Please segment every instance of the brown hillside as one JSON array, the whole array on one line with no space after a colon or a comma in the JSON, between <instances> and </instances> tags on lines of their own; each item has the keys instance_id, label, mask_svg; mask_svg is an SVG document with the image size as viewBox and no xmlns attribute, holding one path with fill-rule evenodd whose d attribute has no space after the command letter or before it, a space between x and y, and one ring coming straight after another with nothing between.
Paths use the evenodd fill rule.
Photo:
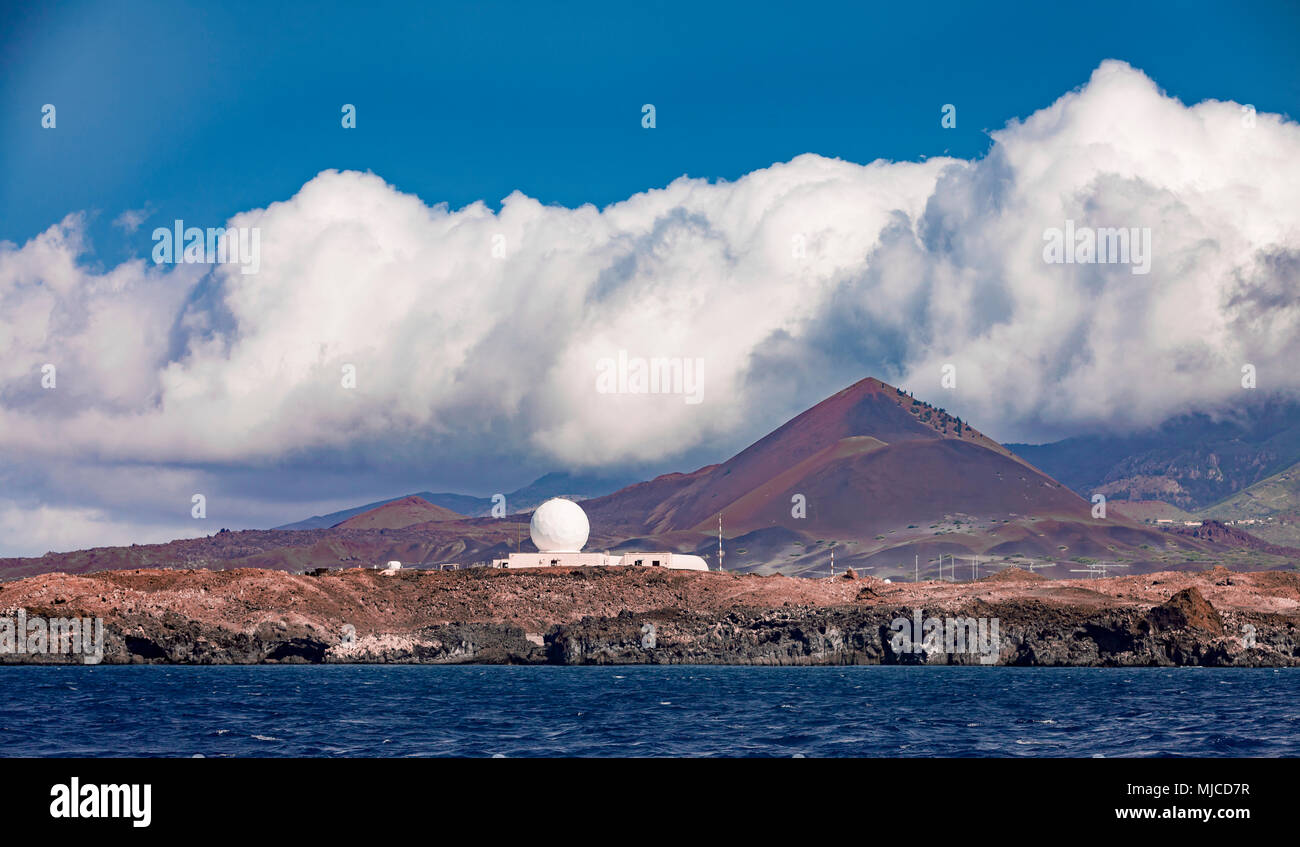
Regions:
<instances>
[{"instance_id":1,"label":"brown hillside","mask_svg":"<svg viewBox=\"0 0 1300 847\"><path fill-rule=\"evenodd\" d=\"M733 528L747 529L776 524L835 531L857 537L958 512L983 515L1032 514L1087 516L1087 506L1080 498L965 423L874 378L867 378L815 405L722 464L688 474L665 477L583 503L593 522L631 532L651 534L693 529L707 530L723 511ZM802 493L810 504L808 519L791 522L791 495Z\"/></svg>"},{"instance_id":2,"label":"brown hillside","mask_svg":"<svg viewBox=\"0 0 1300 847\"><path fill-rule=\"evenodd\" d=\"M348 529L398 529L430 522L463 519L462 515L431 503L417 496L410 496L378 507L354 516L338 524L333 528Z\"/></svg>"},{"instance_id":3,"label":"brown hillside","mask_svg":"<svg viewBox=\"0 0 1300 847\"><path fill-rule=\"evenodd\" d=\"M794 482L790 472L804 462L813 461L802 469L807 472L834 459L837 450L852 454L871 447L917 441L949 440L966 443L1020 464L1006 449L954 417L875 378L866 378L830 397L792 419L724 463L687 474L670 475L583 503L592 519L627 531L653 533L688 529L705 524L720 511L766 487ZM869 437L874 443L847 441Z\"/></svg>"},{"instance_id":4,"label":"brown hillside","mask_svg":"<svg viewBox=\"0 0 1300 847\"><path fill-rule=\"evenodd\" d=\"M810 531L845 536L872 535L912 523L923 524L958 513L984 517L1011 515L1049 515L1088 519L1089 505L1071 491L1006 456L977 445L954 440L906 441L869 451L849 454L829 461L796 480L779 478L728 508L728 522L741 528L769 525L806 526ZM800 520L791 519L791 497L800 492L807 498L807 518Z\"/></svg>"}]
</instances>

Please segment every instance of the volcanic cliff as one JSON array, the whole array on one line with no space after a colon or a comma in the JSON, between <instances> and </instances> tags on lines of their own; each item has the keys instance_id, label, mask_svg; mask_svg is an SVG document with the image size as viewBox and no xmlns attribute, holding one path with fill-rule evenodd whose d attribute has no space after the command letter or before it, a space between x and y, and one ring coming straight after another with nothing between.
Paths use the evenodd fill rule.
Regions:
<instances>
[{"instance_id":1,"label":"volcanic cliff","mask_svg":"<svg viewBox=\"0 0 1300 847\"><path fill-rule=\"evenodd\" d=\"M117 571L84 576L49 574L0 585L0 618L23 608L29 617L103 617L107 663L430 662L593 664L598 663L855 664L929 663L1035 665L1137 666L1142 665L1287 666L1300 665L1300 575L1285 573L1233 573L1226 570L1060 581L1008 570L972 583L892 583L849 575L823 580L644 568L602 568L513 571L483 569L383 574L369 569L347 569L315 577L260 570ZM988 657L943 649L899 652L892 623L916 616L997 620L997 639ZM69 661L65 656L0 655L0 662Z\"/></svg>"}]
</instances>

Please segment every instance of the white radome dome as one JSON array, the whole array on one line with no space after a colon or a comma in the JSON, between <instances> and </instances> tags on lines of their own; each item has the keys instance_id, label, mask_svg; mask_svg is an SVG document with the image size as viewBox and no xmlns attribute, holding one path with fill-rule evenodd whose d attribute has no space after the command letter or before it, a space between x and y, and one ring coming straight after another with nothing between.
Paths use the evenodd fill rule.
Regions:
<instances>
[{"instance_id":1,"label":"white radome dome","mask_svg":"<svg viewBox=\"0 0 1300 847\"><path fill-rule=\"evenodd\" d=\"M588 518L582 508L572 501L560 498L555 498L545 502L534 511L530 526L530 533L533 542L540 552L579 552L587 541L590 529Z\"/></svg>"}]
</instances>

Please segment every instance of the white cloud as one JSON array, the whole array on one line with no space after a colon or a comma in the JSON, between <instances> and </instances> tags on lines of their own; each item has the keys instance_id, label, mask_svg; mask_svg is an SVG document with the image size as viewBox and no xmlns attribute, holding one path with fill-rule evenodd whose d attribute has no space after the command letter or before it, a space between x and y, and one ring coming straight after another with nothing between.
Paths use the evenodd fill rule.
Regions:
<instances>
[{"instance_id":1,"label":"white cloud","mask_svg":"<svg viewBox=\"0 0 1300 847\"><path fill-rule=\"evenodd\" d=\"M113 225L121 229L125 232L129 234L135 233L141 225L152 213L148 208L143 208L132 210L125 210L118 217L113 220Z\"/></svg>"},{"instance_id":2,"label":"white cloud","mask_svg":"<svg viewBox=\"0 0 1300 847\"><path fill-rule=\"evenodd\" d=\"M73 215L24 246L0 246L0 455L83 461L248 467L301 453L364 452L368 461L422 462L435 469L443 458L531 456L559 468L663 460L700 448L734 449L810 403L867 374L896 379L1004 440L1051 436L1087 425L1138 426L1183 410L1238 400L1240 365L1256 364L1262 389L1296 391L1300 305L1300 126L1263 113L1247 128L1235 103L1182 105L1124 63L1107 62L1078 90L996 134L983 160L855 164L808 154L726 183L684 178L607 207L554 208L515 192L496 214L480 203L455 211L400 193L373 174L324 172L286 201L238 215L227 225L261 228L261 273L192 265L163 270L137 260L100 274L80 264L82 220ZM1083 226L1150 227L1155 259L1145 277L1113 265L1049 265L1042 262L1043 232L1070 219ZM617 352L704 359L704 403L692 406L677 396L621 396L596 393L596 362ZM958 366L958 389L950 398L939 389L940 366ZM40 366L58 364L58 389L40 389ZM357 389L340 387L345 364L356 365Z\"/></svg>"},{"instance_id":3,"label":"white cloud","mask_svg":"<svg viewBox=\"0 0 1300 847\"><path fill-rule=\"evenodd\" d=\"M208 533L183 524L163 525L142 524L120 521L99 508L61 508L44 505L24 506L0 501L0 538L5 543L0 552L2 557L40 556L48 552L65 552L101 546L126 546L132 544L160 543L180 538L197 537Z\"/></svg>"}]
</instances>

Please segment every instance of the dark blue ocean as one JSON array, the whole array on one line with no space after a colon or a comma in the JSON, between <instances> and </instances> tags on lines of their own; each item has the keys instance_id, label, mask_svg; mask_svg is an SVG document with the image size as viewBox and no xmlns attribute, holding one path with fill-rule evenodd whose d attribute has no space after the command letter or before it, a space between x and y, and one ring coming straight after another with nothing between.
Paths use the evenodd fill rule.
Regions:
<instances>
[{"instance_id":1,"label":"dark blue ocean","mask_svg":"<svg viewBox=\"0 0 1300 847\"><path fill-rule=\"evenodd\" d=\"M312 666L252 667L0 667L0 756L344 756L377 757L440 756L1009 756L1013 757L1300 756L1300 669L1036 669L989 667L850 667L846 668L662 667Z\"/></svg>"}]
</instances>

